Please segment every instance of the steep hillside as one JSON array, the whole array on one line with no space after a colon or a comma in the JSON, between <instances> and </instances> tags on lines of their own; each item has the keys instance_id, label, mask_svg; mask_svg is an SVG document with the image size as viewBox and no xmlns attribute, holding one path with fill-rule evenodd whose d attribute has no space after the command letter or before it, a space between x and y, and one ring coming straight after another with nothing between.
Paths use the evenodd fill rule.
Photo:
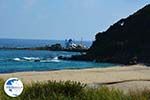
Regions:
<instances>
[{"instance_id":1,"label":"steep hillside","mask_svg":"<svg viewBox=\"0 0 150 100\"><path fill-rule=\"evenodd\" d=\"M99 62L107 62L116 63L127 64L146 63L146 64L149 63L150 65L150 5L148 5L146 6L135 13L124 19L119 20L118 22L111 26L104 32L100 32L96 35L95 39L96 38L91 47L86 54L79 56L74 56L70 59L73 60L93 60Z\"/></svg>"},{"instance_id":2,"label":"steep hillside","mask_svg":"<svg viewBox=\"0 0 150 100\"><path fill-rule=\"evenodd\" d=\"M106 61L122 63L133 64L139 62L146 63L150 63L150 5L148 5L146 6L132 15L124 19L119 20L118 22L111 26L110 27L107 31L101 33L101 32L96 35L96 39L93 43L93 44L87 53L87 55L98 61Z\"/></svg>"}]
</instances>

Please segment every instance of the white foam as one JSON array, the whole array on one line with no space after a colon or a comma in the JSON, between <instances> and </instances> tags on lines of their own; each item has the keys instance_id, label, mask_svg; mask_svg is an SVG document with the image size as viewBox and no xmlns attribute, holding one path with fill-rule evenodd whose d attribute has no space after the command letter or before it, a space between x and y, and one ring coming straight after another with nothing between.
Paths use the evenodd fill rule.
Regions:
<instances>
[{"instance_id":1,"label":"white foam","mask_svg":"<svg viewBox=\"0 0 150 100\"><path fill-rule=\"evenodd\" d=\"M59 57L55 57L50 61L55 62L59 62L61 61L57 58Z\"/></svg>"},{"instance_id":2,"label":"white foam","mask_svg":"<svg viewBox=\"0 0 150 100\"><path fill-rule=\"evenodd\" d=\"M21 59L19 58L14 58L13 60L17 61L21 61Z\"/></svg>"},{"instance_id":3,"label":"white foam","mask_svg":"<svg viewBox=\"0 0 150 100\"><path fill-rule=\"evenodd\" d=\"M28 60L40 60L40 58L36 57L23 57L23 59Z\"/></svg>"}]
</instances>

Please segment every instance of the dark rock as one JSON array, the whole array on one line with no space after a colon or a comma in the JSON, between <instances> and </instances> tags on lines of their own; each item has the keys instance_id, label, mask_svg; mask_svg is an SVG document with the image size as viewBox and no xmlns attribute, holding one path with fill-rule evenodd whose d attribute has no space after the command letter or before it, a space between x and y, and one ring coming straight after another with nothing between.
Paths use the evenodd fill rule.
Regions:
<instances>
[{"instance_id":1,"label":"dark rock","mask_svg":"<svg viewBox=\"0 0 150 100\"><path fill-rule=\"evenodd\" d=\"M50 46L50 50L62 50L64 48L60 45L62 44L54 44Z\"/></svg>"},{"instance_id":2,"label":"dark rock","mask_svg":"<svg viewBox=\"0 0 150 100\"><path fill-rule=\"evenodd\" d=\"M89 50L87 51L86 55L78 56L74 56L70 59L92 60L95 60L99 62L107 62L118 63L127 64L146 63L150 63L150 5L148 5L138 11L132 15L124 19L119 20L118 22L111 26L110 27L109 29L104 32L100 32L96 35L96 39L93 43Z\"/></svg>"}]
</instances>

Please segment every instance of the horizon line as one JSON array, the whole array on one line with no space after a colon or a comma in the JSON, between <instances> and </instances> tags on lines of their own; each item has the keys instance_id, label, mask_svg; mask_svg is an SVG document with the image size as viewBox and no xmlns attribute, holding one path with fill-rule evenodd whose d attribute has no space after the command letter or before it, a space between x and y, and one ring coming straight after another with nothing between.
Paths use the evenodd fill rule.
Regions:
<instances>
[{"instance_id":1,"label":"horizon line","mask_svg":"<svg viewBox=\"0 0 150 100\"><path fill-rule=\"evenodd\" d=\"M70 38L60 39L43 39L35 38L37 39L31 38L7 38L3 37L5 38L1 37L0 36L0 40L4 39L8 39L12 40L10 39L15 40L15 39L18 40L45 40L50 41L48 40L57 41L65 41L65 39L73 39L75 41L82 41L80 40L75 40L74 38ZM83 38L83 41L94 41L92 40L84 40Z\"/></svg>"}]
</instances>

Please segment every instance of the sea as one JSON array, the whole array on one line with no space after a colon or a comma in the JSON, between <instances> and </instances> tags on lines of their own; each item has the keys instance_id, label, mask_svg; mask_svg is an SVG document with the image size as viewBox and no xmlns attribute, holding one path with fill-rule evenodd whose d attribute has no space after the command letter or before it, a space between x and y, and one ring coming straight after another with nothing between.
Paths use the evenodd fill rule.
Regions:
<instances>
[{"instance_id":1,"label":"sea","mask_svg":"<svg viewBox=\"0 0 150 100\"><path fill-rule=\"evenodd\" d=\"M114 66L114 64L106 63L101 63L82 61L78 61L62 60L58 59L58 56L65 56L69 57L73 55L78 55L82 54L79 52L75 52L57 51L37 50L9 50L1 49L0 52L0 73L9 73L16 72L35 71L49 71L53 70L74 69L79 69L92 68L96 68L98 67L103 68L107 67ZM57 43L59 43L63 45L64 47L65 43L63 40L40 40L22 39L0 39L0 47L15 47L19 48L26 47L38 47L47 45L51 45ZM91 41L83 41L83 44L87 46L88 47L90 47L92 43ZM80 43L80 41L75 41L75 43Z\"/></svg>"}]
</instances>

